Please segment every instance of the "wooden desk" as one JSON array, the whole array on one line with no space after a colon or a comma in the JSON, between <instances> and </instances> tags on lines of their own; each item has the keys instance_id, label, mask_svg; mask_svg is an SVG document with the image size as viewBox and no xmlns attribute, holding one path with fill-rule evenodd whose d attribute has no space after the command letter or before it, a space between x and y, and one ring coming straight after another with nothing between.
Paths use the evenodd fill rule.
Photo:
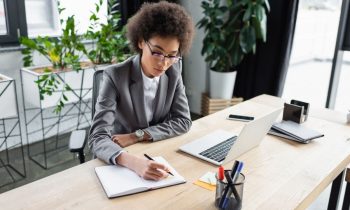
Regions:
<instances>
[{"instance_id":1,"label":"wooden desk","mask_svg":"<svg viewBox=\"0 0 350 210\"><path fill-rule=\"evenodd\" d=\"M147 153L156 156L160 155L167 159L176 170L187 179L187 183L180 185L108 200L94 172L94 167L104 164L98 160L94 160L7 192L0 195L0 207L6 209L115 209L214 209L214 192L206 190L191 183L208 171L216 171L217 167L201 160L178 151L179 146L191 141L209 132L219 128L231 131L238 132L243 128L244 122L224 120L229 113L249 114L257 117L267 111L282 106L284 100L274 97L263 95L253 99L200 119L194 122L190 132L182 136L167 140L154 143L144 143L131 146L127 150L132 153L141 155ZM243 172L246 177L243 200L243 209L306 209L315 199L346 167L350 162L350 141L344 140L350 136L350 129L349 125L331 122L311 116L305 124L324 133L325 137L306 145L296 143L268 135L259 146L239 157L246 164ZM233 162L225 164L225 168L230 168Z\"/></svg>"}]
</instances>

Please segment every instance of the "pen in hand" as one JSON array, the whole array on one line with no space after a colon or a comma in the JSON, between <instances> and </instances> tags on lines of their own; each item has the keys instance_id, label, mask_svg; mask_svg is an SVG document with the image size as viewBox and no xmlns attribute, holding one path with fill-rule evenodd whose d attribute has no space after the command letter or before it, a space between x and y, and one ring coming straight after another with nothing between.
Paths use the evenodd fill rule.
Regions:
<instances>
[{"instance_id":1,"label":"pen in hand","mask_svg":"<svg viewBox=\"0 0 350 210\"><path fill-rule=\"evenodd\" d=\"M155 161L155 160L146 154L144 154L145 157L150 160ZM167 173L173 176L174 176L170 171L166 171Z\"/></svg>"}]
</instances>

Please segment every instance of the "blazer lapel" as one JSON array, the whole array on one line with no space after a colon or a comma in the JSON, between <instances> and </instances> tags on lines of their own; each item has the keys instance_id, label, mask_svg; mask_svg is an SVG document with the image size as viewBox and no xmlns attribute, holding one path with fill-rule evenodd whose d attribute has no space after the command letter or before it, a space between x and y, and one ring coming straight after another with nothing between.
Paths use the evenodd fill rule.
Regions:
<instances>
[{"instance_id":1,"label":"blazer lapel","mask_svg":"<svg viewBox=\"0 0 350 210\"><path fill-rule=\"evenodd\" d=\"M155 108L153 117L152 122L159 122L160 118L161 118L165 103L168 89L168 76L165 74L164 74L160 77L159 84L155 100Z\"/></svg>"},{"instance_id":2,"label":"blazer lapel","mask_svg":"<svg viewBox=\"0 0 350 210\"><path fill-rule=\"evenodd\" d=\"M130 86L130 93L133 104L133 107L138 120L139 124L142 128L147 127L148 127L148 122L147 122L145 110L144 105L144 99L143 80L140 65L140 57L138 54L133 60L133 65L131 71L131 78L132 82Z\"/></svg>"}]
</instances>

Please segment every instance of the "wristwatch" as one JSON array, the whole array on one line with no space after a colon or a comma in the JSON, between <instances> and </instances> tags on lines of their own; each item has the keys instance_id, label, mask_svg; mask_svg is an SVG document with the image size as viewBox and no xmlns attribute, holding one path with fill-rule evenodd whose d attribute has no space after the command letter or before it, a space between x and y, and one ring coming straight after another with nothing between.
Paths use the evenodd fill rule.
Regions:
<instances>
[{"instance_id":1,"label":"wristwatch","mask_svg":"<svg viewBox=\"0 0 350 210\"><path fill-rule=\"evenodd\" d=\"M139 129L135 131L135 135L138 139L138 141L142 141L144 138L144 134L145 134L143 130Z\"/></svg>"}]
</instances>

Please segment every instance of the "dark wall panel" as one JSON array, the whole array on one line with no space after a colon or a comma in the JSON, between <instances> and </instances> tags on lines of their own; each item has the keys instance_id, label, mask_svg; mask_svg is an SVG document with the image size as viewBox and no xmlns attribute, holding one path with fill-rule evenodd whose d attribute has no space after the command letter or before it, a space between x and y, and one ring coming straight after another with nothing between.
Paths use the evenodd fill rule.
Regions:
<instances>
[{"instance_id":1,"label":"dark wall panel","mask_svg":"<svg viewBox=\"0 0 350 210\"><path fill-rule=\"evenodd\" d=\"M350 51L350 17L349 13L350 9L350 5L349 3L348 14L346 20L345 33L343 37L342 48L342 50L346 51Z\"/></svg>"}]
</instances>

